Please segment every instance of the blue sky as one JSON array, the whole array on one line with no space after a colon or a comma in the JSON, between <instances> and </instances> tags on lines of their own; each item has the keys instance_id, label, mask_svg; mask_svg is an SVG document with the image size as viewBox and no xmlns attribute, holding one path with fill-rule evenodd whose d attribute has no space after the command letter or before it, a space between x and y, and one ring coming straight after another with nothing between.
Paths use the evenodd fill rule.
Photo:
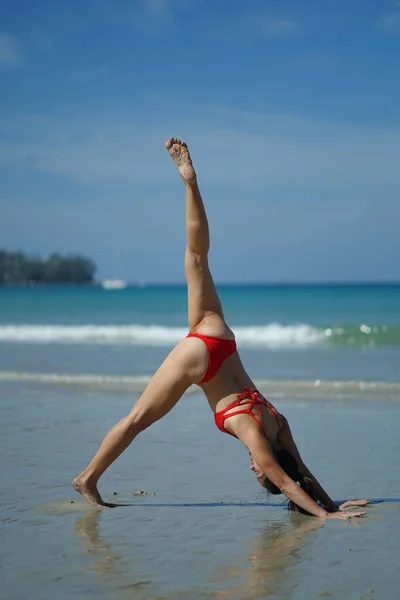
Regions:
<instances>
[{"instance_id":1,"label":"blue sky","mask_svg":"<svg viewBox=\"0 0 400 600\"><path fill-rule=\"evenodd\" d=\"M99 267L99 277L122 277L135 282L183 282L184 191L163 147L164 141L172 135L186 140L190 146L210 220L212 242L211 265L217 282L335 281L400 280L400 2L349 0L246 0L14 0L2 8L0 36L0 247L45 255L54 252L80 252L93 258Z\"/></svg>"}]
</instances>

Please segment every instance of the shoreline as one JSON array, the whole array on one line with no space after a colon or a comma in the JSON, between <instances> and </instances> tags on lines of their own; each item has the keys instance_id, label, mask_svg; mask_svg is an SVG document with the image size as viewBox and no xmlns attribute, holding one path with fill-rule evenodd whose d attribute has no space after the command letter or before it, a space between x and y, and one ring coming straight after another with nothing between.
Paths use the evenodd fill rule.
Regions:
<instances>
[{"instance_id":1,"label":"shoreline","mask_svg":"<svg viewBox=\"0 0 400 600\"><path fill-rule=\"evenodd\" d=\"M304 394L310 394L309 400L317 400L331 398L342 399L355 397L360 400L377 400L378 395L384 399L400 401L400 382L394 382L355 380L281 380L255 379L254 383L259 391L271 398L284 399L287 394L293 399L303 399ZM64 387L76 387L107 392L113 391L121 393L142 393L152 377L145 375L130 376L120 375L74 374L42 373L11 371L0 371L0 382L9 383L29 383L39 385L48 385ZM201 388L193 385L186 391L185 395L202 394Z\"/></svg>"},{"instance_id":2,"label":"shoreline","mask_svg":"<svg viewBox=\"0 0 400 600\"><path fill-rule=\"evenodd\" d=\"M248 454L244 446L215 428L210 409L198 392L177 403L172 412L142 433L100 481L100 490L105 500L122 505L116 510L97 510L83 503L69 483L93 455L110 427L128 411L139 394L102 393L84 387L55 385L53 380L39 385L27 381L1 381L0 451L5 458L4 485L0 496L2 536L9 541L4 557L3 593L7 598L32 597L50 600L57 596L79 600L89 597L121 600L134 597L143 600L197 598L290 598L295 590L296 600L329 596L345 600L366 595L366 589L374 589L377 598L396 598L399 542L395 532L400 523L398 479L393 476L397 468L400 413L398 402L327 401L328 393L316 385L315 391L324 397L322 402L309 401L312 392L303 393L304 399L295 394L281 408L291 424L301 454L334 498L368 498L392 501L371 506L361 521L338 524L287 512L283 497L269 498L250 472ZM381 400L383 393L374 389L372 398ZM368 564L368 576L354 577L354 573L363 573ZM356 388L356 398L370 397Z\"/></svg>"}]
</instances>

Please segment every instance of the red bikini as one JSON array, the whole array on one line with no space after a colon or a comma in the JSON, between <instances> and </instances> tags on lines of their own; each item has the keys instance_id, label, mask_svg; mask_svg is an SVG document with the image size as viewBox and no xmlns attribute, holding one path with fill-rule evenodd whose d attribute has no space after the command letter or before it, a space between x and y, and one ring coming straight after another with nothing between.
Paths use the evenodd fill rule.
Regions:
<instances>
[{"instance_id":1,"label":"red bikini","mask_svg":"<svg viewBox=\"0 0 400 600\"><path fill-rule=\"evenodd\" d=\"M267 438L265 429L261 420L262 416L261 410L261 406L265 406L270 414L274 415L280 432L281 426L278 414L275 408L264 399L257 390L251 390L246 385L242 394L237 395L237 400L221 411L215 414L215 422L218 428L223 432L236 437L234 434L225 429L224 424L225 420L233 416L241 414L247 414L253 418L260 426ZM200 383L204 383L210 380L216 375L227 358L236 352L236 344L235 340L229 340L211 337L195 333L189 333L187 337L194 337L203 341L207 347L208 353L208 367L204 377ZM257 410L260 420L252 413L252 408L257 405ZM230 410L240 406L240 409L231 413Z\"/></svg>"},{"instance_id":2,"label":"red bikini","mask_svg":"<svg viewBox=\"0 0 400 600\"><path fill-rule=\"evenodd\" d=\"M262 429L266 438L268 438L262 420L261 406L265 406L270 414L274 416L278 425L278 433L281 429L281 425L277 411L266 399L262 398L257 390L251 390L246 385L242 394L237 395L237 400L219 412L215 414L215 422L217 427L223 432L232 435L233 437L237 437L225 428L224 425L225 420L231 417L242 414L247 414L255 420ZM260 420L252 413L252 408L257 405L257 410ZM234 412L228 412L237 407L244 407Z\"/></svg>"},{"instance_id":3,"label":"red bikini","mask_svg":"<svg viewBox=\"0 0 400 600\"><path fill-rule=\"evenodd\" d=\"M194 333L189 333L186 337L194 337L203 341L207 347L208 353L208 367L204 377L200 383L204 383L210 380L216 375L227 358L236 352L236 344L235 340L229 340L216 338Z\"/></svg>"}]
</instances>

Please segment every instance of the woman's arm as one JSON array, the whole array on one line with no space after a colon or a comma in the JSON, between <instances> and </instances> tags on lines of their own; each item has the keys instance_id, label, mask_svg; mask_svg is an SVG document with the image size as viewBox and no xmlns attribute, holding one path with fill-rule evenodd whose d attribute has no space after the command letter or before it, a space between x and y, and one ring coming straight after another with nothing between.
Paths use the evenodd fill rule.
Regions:
<instances>
[{"instance_id":1,"label":"woman's arm","mask_svg":"<svg viewBox=\"0 0 400 600\"><path fill-rule=\"evenodd\" d=\"M326 518L329 516L326 510L320 506L309 497L283 470L276 461L267 440L257 426L249 423L248 426L235 428L235 433L248 449L256 462L264 473L270 480L276 486L291 500L296 504L312 515L321 518Z\"/></svg>"},{"instance_id":2,"label":"woman's arm","mask_svg":"<svg viewBox=\"0 0 400 600\"><path fill-rule=\"evenodd\" d=\"M281 491L284 494L297 505L315 517L339 519L344 520L349 518L362 516L366 512L353 512L349 513L341 511L330 513L311 499L305 491L300 487L284 472L276 461L270 447L269 443L261 431L257 426L252 423L248 423L245 427L235 427L234 433L244 444L248 449L254 459L265 474Z\"/></svg>"},{"instance_id":3,"label":"woman's arm","mask_svg":"<svg viewBox=\"0 0 400 600\"><path fill-rule=\"evenodd\" d=\"M367 500L361 500L349 501L339 506L334 502L305 464L304 464L292 435L289 424L286 418L283 416L284 425L278 437L279 442L283 448L289 452L294 457L298 464L299 471L303 474L308 476L312 480L316 496L323 506L330 512L342 510L350 506L365 506L370 502Z\"/></svg>"},{"instance_id":4,"label":"woman's arm","mask_svg":"<svg viewBox=\"0 0 400 600\"><path fill-rule=\"evenodd\" d=\"M313 483L316 496L323 506L330 512L339 510L336 504L322 487L314 475L310 471L304 463L301 457L296 444L293 438L288 421L284 416L283 418L284 424L278 436L279 442L283 449L287 450L295 459L298 465L299 470L301 473L310 477Z\"/></svg>"},{"instance_id":5,"label":"woman's arm","mask_svg":"<svg viewBox=\"0 0 400 600\"><path fill-rule=\"evenodd\" d=\"M320 503L325 507L328 512L333 512L339 510L338 505L332 500L328 494L321 485L316 478L310 471L304 463L299 464L299 471L303 474L308 476L312 481L317 498Z\"/></svg>"}]
</instances>

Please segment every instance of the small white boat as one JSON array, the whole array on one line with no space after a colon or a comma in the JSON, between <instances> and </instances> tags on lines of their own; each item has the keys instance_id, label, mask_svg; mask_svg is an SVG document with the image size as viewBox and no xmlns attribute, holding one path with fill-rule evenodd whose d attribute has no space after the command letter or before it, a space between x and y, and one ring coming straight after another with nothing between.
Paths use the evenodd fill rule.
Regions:
<instances>
[{"instance_id":1,"label":"small white boat","mask_svg":"<svg viewBox=\"0 0 400 600\"><path fill-rule=\"evenodd\" d=\"M127 283L123 280L117 279L106 279L101 282L102 287L107 290L119 290L124 289L127 287Z\"/></svg>"}]
</instances>

